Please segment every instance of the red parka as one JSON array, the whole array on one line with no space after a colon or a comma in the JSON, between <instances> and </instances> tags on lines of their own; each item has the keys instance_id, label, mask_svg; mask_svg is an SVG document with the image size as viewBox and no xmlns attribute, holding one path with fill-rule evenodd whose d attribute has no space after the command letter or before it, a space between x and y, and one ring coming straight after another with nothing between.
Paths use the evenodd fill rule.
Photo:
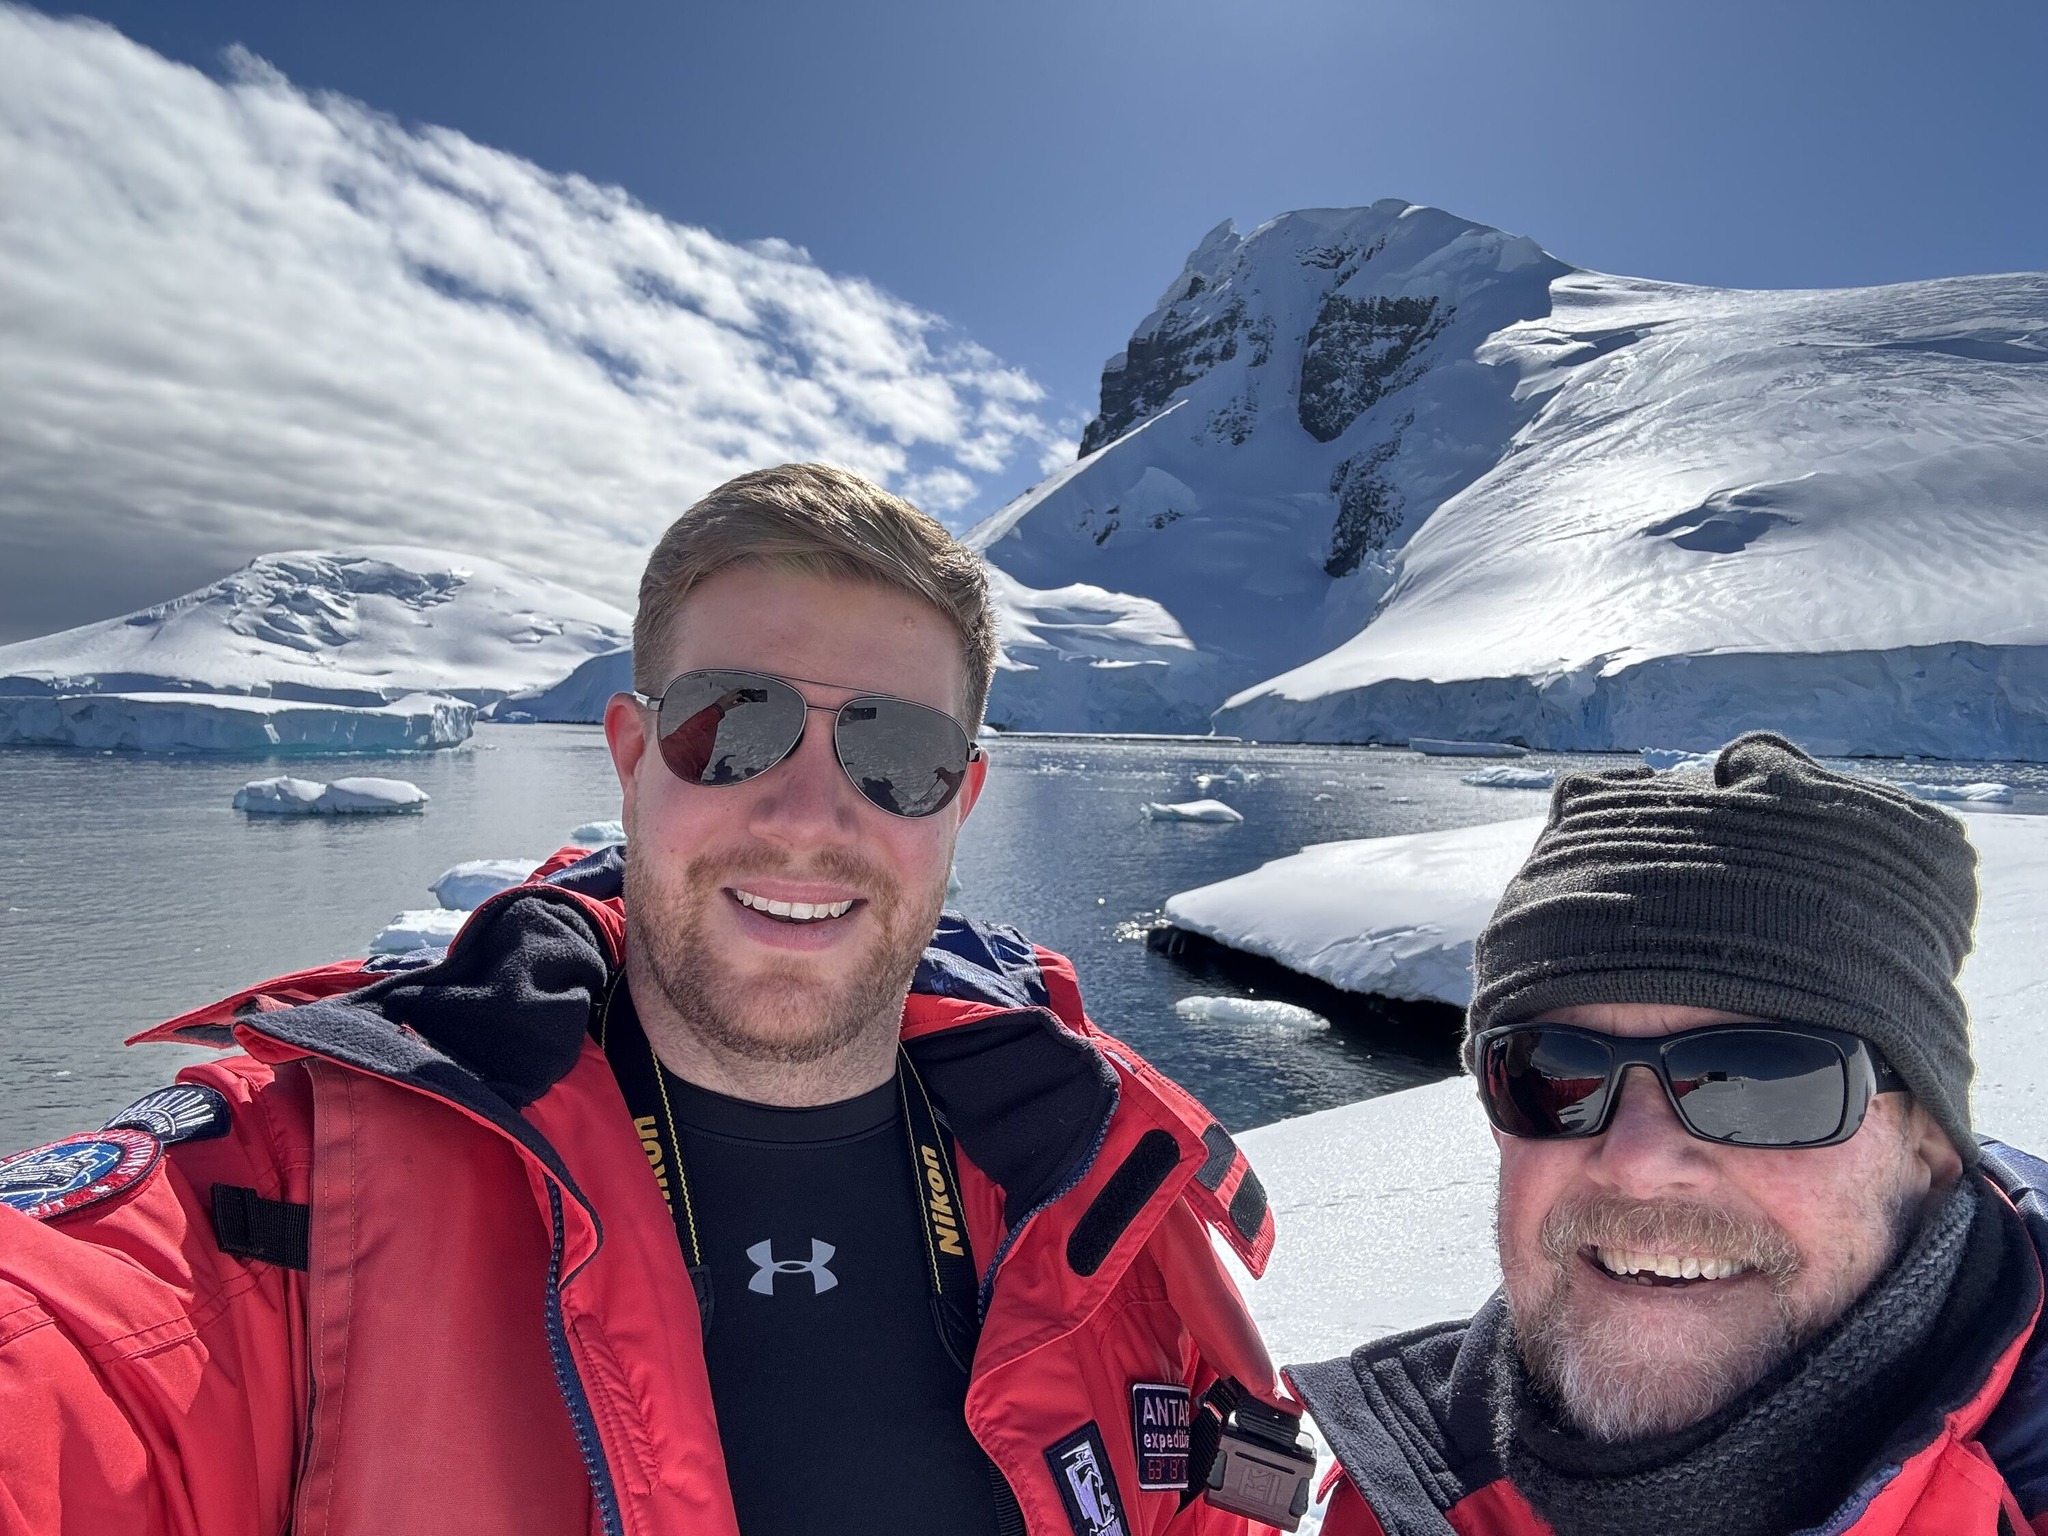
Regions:
<instances>
[{"instance_id":1,"label":"red parka","mask_svg":"<svg viewBox=\"0 0 2048 1536\"><path fill-rule=\"evenodd\" d=\"M2015 1232L1974 1349L1944 1362L1930 1396L1904 1417L1816 1536L2048 1536L2048 1350L2038 1330L2043 1295L2042 1256L2048 1245L2048 1163L1988 1141L1981 1166ZM1485 1362L1502 1305L1498 1297L1471 1323L1442 1324L1381 1340L1344 1359L1287 1369L1287 1378L1311 1409L1339 1460L1324 1488L1323 1536L1547 1536L1552 1530L1504 1474L1493 1444Z\"/></svg>"},{"instance_id":2,"label":"red parka","mask_svg":"<svg viewBox=\"0 0 2048 1536\"><path fill-rule=\"evenodd\" d=\"M691 1281L655 1177L589 1024L623 960L616 857L496 896L473 914L441 962L378 977L352 963L270 982L141 1036L241 1047L178 1076L225 1098L192 1095L197 1135L175 1122L72 1139L0 1170L0 1532L139 1536L456 1536L736 1536ZM1208 1233L1219 1231L1256 1273L1273 1242L1264 1191L1225 1133L1194 1100L1085 1018L1070 966L1009 933L947 921L918 971L903 1036L955 1148L984 1315L965 1408L969 1427L1002 1473L1033 1536L1239 1533L1248 1523L1178 1491L1141 1489L1134 1451L1133 1385L1183 1384L1199 1397L1219 1375L1287 1403ZM866 1437L899 1464L906 1508L919 1496L916 1452L873 1424L813 1421L792 1403L786 1455L826 1436ZM1107 1466L1078 1505L1049 1452L1091 1427ZM40 1178L72 1181L36 1218L6 1203Z\"/></svg>"}]
</instances>

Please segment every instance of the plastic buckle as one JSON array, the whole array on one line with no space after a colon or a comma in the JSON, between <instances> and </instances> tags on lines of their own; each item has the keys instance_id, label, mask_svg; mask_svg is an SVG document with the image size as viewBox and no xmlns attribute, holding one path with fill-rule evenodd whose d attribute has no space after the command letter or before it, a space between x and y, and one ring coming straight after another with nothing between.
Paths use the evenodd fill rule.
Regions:
<instances>
[{"instance_id":1,"label":"plastic buckle","mask_svg":"<svg viewBox=\"0 0 2048 1536\"><path fill-rule=\"evenodd\" d=\"M1206 1498L1221 1509L1291 1532L1297 1529L1309 1505L1316 1459L1310 1442L1298 1432L1298 1421L1256 1402L1241 1403L1223 1427L1207 1479Z\"/></svg>"}]
</instances>

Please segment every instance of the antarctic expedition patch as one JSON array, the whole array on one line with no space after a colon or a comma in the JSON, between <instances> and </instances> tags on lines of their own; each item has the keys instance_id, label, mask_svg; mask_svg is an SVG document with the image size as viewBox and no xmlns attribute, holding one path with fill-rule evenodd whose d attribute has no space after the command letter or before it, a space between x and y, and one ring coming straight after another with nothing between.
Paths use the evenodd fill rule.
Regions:
<instances>
[{"instance_id":1,"label":"antarctic expedition patch","mask_svg":"<svg viewBox=\"0 0 2048 1536\"><path fill-rule=\"evenodd\" d=\"M1075 1536L1128 1536L1129 1529L1122 1510L1109 1459L1096 1423L1092 1421L1044 1451Z\"/></svg>"},{"instance_id":2,"label":"antarctic expedition patch","mask_svg":"<svg viewBox=\"0 0 2048 1536\"><path fill-rule=\"evenodd\" d=\"M226 1097L215 1089L200 1085L178 1083L149 1093L104 1123L103 1129L128 1128L148 1131L166 1144L217 1138L229 1132L232 1113Z\"/></svg>"},{"instance_id":3,"label":"antarctic expedition patch","mask_svg":"<svg viewBox=\"0 0 2048 1536\"><path fill-rule=\"evenodd\" d=\"M1140 1489L1145 1491L1182 1490L1188 1486L1191 1417L1189 1388L1178 1384L1134 1383L1131 1387L1132 1436Z\"/></svg>"},{"instance_id":4,"label":"antarctic expedition patch","mask_svg":"<svg viewBox=\"0 0 2048 1536\"><path fill-rule=\"evenodd\" d=\"M162 1143L149 1131L123 1127L70 1138L0 1159L0 1202L39 1220L66 1214L121 1193L148 1175L162 1155Z\"/></svg>"}]
</instances>

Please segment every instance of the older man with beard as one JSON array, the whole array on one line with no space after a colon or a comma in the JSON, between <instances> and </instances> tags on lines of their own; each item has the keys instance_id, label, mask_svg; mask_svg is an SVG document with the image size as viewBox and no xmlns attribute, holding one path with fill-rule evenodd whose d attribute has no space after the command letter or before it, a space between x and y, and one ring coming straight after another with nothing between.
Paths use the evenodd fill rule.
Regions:
<instances>
[{"instance_id":1,"label":"older man with beard","mask_svg":"<svg viewBox=\"0 0 2048 1536\"><path fill-rule=\"evenodd\" d=\"M1085 1016L1070 966L1013 933L941 913L956 838L988 771L975 737L995 661L995 623L980 562L927 516L849 473L791 465L726 484L680 517L649 558L635 628L635 691L610 701L605 733L623 790L628 851L567 852L476 911L438 963L343 964L266 983L165 1025L146 1037L242 1047L85 1133L0 1164L0 1532L548 1536L974 1536L1234 1536L1262 1518L1293 1525L1309 1499L1296 1418L1209 1238L1215 1231L1257 1270L1273 1242L1264 1192L1220 1125Z\"/></svg>"},{"instance_id":2,"label":"older man with beard","mask_svg":"<svg viewBox=\"0 0 2048 1536\"><path fill-rule=\"evenodd\" d=\"M2048 1165L1970 1134L1967 1012L1954 984L1975 920L1975 858L1959 822L1890 788L1826 770L1779 737L1756 733L1726 747L1707 776L1630 770L1569 776L1557 787L1549 823L1476 944L1467 1052L1501 1154L1497 1233L1504 1287L1474 1318L1370 1343L1347 1358L1286 1372L1337 1452L1323 1530L1330 1536L1599 1536L1689 1530L1724 1536L1954 1536L2048 1530L2048 1353L2035 1338L2048 1233Z\"/></svg>"}]
</instances>

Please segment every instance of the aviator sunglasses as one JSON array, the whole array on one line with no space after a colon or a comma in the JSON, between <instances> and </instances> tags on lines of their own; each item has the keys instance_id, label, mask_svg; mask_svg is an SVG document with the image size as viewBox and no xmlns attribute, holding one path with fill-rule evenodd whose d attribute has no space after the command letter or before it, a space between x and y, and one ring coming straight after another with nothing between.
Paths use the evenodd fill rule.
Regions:
<instances>
[{"instance_id":1,"label":"aviator sunglasses","mask_svg":"<svg viewBox=\"0 0 2048 1536\"><path fill-rule=\"evenodd\" d=\"M904 818L927 817L945 808L960 790L969 764L983 756L959 721L940 710L889 695L863 695L835 707L811 705L791 683L795 681L752 671L718 669L686 672L673 679L658 697L632 692L631 697L657 713L657 740L663 762L678 779L705 786L737 785L770 770L790 755L802 739L809 712L832 714L834 755L851 783L867 801L887 813Z\"/></svg>"},{"instance_id":2,"label":"aviator sunglasses","mask_svg":"<svg viewBox=\"0 0 2048 1536\"><path fill-rule=\"evenodd\" d=\"M1488 1118L1503 1134L1540 1140L1599 1136L1608 1128L1627 1068L1641 1066L1653 1072L1685 1130L1695 1138L1723 1145L1766 1148L1818 1148L1845 1142L1860 1128L1873 1095L1906 1089L1906 1084L1875 1049L1859 1036L1822 1027L1787 1023L1709 1025L1660 1037L1622 1037L1564 1024L1528 1023L1489 1028L1475 1036L1473 1065Z\"/></svg>"}]
</instances>

